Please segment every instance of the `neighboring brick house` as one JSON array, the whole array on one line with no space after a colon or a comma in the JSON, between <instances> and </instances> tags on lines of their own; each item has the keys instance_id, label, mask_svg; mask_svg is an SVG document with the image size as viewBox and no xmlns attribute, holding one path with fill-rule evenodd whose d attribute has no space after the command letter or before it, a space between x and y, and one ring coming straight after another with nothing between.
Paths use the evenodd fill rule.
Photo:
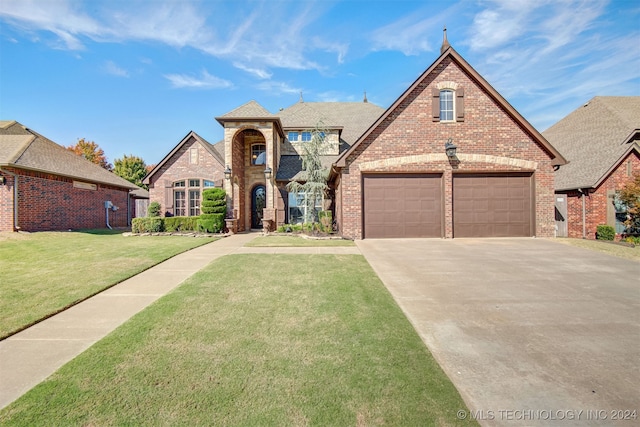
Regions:
<instances>
[{"instance_id":1,"label":"neighboring brick house","mask_svg":"<svg viewBox=\"0 0 640 427\"><path fill-rule=\"evenodd\" d=\"M616 192L633 179L634 174L640 174L640 97L605 97L599 96L592 99L542 133L549 141L563 153L569 163L558 170L555 177L556 199L556 213L558 236L567 237L595 239L597 225L604 224L614 226L618 234L634 232L625 228L626 211L624 206L616 201Z\"/></svg>"},{"instance_id":2,"label":"neighboring brick house","mask_svg":"<svg viewBox=\"0 0 640 427\"><path fill-rule=\"evenodd\" d=\"M356 239L382 237L426 237L553 236L555 231L554 206L554 169L566 162L559 152L468 64L448 43L445 36L441 56L386 110L367 102L351 103L310 103L302 101L273 115L254 100L216 119L224 128L224 140L212 146L196 136L184 140L147 176L152 200L160 200L168 214L175 214L170 207L171 196L161 195L182 190L175 185L197 175L217 183L221 178L229 199L228 214L235 222L236 231L300 221L305 208L301 200L287 193L286 184L292 180L303 180L300 150L311 137L310 129L321 125L330 149L322 162L330 169L328 198L316 207L332 210L339 232L345 237ZM202 176L187 169L187 140L201 144L211 153L213 166ZM457 146L457 154L445 153L446 142ZM165 167L166 162L176 166Z\"/></svg>"},{"instance_id":3,"label":"neighboring brick house","mask_svg":"<svg viewBox=\"0 0 640 427\"><path fill-rule=\"evenodd\" d=\"M126 227L134 213L130 191L138 189L135 185L71 152L41 135L15 121L0 121L0 231L33 231L82 229L114 227ZM105 202L109 202L118 209L105 209Z\"/></svg>"}]
</instances>

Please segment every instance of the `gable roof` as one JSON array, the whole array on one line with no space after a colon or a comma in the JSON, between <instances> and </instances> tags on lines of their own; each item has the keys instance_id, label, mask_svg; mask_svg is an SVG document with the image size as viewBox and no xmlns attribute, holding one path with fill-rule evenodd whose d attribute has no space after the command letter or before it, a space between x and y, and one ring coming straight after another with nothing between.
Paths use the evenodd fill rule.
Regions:
<instances>
[{"instance_id":1,"label":"gable roof","mask_svg":"<svg viewBox=\"0 0 640 427\"><path fill-rule=\"evenodd\" d=\"M136 185L66 149L45 137L15 121L0 121L0 167L13 167L47 173L90 182L104 184L129 189L139 189Z\"/></svg>"},{"instance_id":2,"label":"gable roof","mask_svg":"<svg viewBox=\"0 0 640 427\"><path fill-rule=\"evenodd\" d=\"M385 110L377 105L366 102L298 102L278 113L284 129L312 129L320 124L329 129L341 129L340 137L349 145L353 144L358 138Z\"/></svg>"},{"instance_id":3,"label":"gable roof","mask_svg":"<svg viewBox=\"0 0 640 427\"><path fill-rule=\"evenodd\" d=\"M436 70L437 66L449 57L479 86L483 88L492 99L518 124L544 149L548 152L552 160L554 166L566 164L566 160L557 149L545 139L543 135L539 132L484 79L466 60L451 47L448 43L443 46L442 53L431 66L427 68L409 88L365 131L351 147L340 156L336 163L337 168L346 166L346 160L368 136L394 112L399 106L417 87L423 80Z\"/></svg>"},{"instance_id":4,"label":"gable roof","mask_svg":"<svg viewBox=\"0 0 640 427\"><path fill-rule=\"evenodd\" d=\"M199 142L214 158L217 161L222 165L224 165L224 150L221 152L210 143L193 131L190 131L156 166L143 178L143 184L149 184L152 176L163 167L164 164L172 158L174 154L180 150L184 144L185 144L192 138ZM219 146L219 143L215 144Z\"/></svg>"},{"instance_id":5,"label":"gable roof","mask_svg":"<svg viewBox=\"0 0 640 427\"><path fill-rule=\"evenodd\" d=\"M596 188L624 158L633 150L640 150L638 143L640 136L640 97L605 97L599 96L592 99L543 132L544 136L565 155L570 162L555 172L556 190L567 190L581 188Z\"/></svg>"},{"instance_id":6,"label":"gable roof","mask_svg":"<svg viewBox=\"0 0 640 427\"><path fill-rule=\"evenodd\" d=\"M284 137L284 133L282 129L282 125L278 116L272 114L257 102L253 100L221 116L215 118L224 128L224 122L229 121L269 121L275 123L276 129L281 136Z\"/></svg>"}]
</instances>

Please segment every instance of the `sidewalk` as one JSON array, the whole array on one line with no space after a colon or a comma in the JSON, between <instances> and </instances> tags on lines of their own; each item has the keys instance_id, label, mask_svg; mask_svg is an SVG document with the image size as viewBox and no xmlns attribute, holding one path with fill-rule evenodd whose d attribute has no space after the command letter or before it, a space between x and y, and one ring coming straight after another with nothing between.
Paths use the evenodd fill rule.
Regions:
<instances>
[{"instance_id":1,"label":"sidewalk","mask_svg":"<svg viewBox=\"0 0 640 427\"><path fill-rule=\"evenodd\" d=\"M167 293L215 259L228 254L239 252L243 245L259 235L258 233L234 235L180 254L133 277L75 306L0 342L0 409L5 407L45 379L61 367L136 314Z\"/></svg>"}]
</instances>

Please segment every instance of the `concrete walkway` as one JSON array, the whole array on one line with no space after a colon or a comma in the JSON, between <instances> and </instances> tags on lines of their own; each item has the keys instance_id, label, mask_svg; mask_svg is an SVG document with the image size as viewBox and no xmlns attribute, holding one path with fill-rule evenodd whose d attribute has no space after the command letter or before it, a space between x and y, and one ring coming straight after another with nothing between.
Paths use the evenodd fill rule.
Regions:
<instances>
[{"instance_id":1,"label":"concrete walkway","mask_svg":"<svg viewBox=\"0 0 640 427\"><path fill-rule=\"evenodd\" d=\"M259 233L234 235L180 254L129 279L73 307L0 342L0 409L5 407L45 379L66 363L71 360L133 316L176 287L186 279L217 258L228 254L239 253L243 245L259 235Z\"/></svg>"}]
</instances>

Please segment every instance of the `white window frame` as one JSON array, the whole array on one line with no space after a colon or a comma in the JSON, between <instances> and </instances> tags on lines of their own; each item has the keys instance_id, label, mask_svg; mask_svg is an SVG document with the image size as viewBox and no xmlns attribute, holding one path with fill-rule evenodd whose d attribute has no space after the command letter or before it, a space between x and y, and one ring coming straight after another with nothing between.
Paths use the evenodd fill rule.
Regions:
<instances>
[{"instance_id":1,"label":"white window frame","mask_svg":"<svg viewBox=\"0 0 640 427\"><path fill-rule=\"evenodd\" d=\"M456 122L455 109L455 105L456 93L454 89L446 88L440 90L439 97L440 118L440 122ZM450 95L450 100L445 99L444 94ZM445 107L448 107L450 101L450 109Z\"/></svg>"},{"instance_id":2,"label":"white window frame","mask_svg":"<svg viewBox=\"0 0 640 427\"><path fill-rule=\"evenodd\" d=\"M300 224L305 222L307 215L306 192L297 192L299 193L290 192L288 196L288 220L289 224ZM314 209L316 213L321 211L323 207L323 197L321 196L316 199Z\"/></svg>"},{"instance_id":3,"label":"white window frame","mask_svg":"<svg viewBox=\"0 0 640 427\"><path fill-rule=\"evenodd\" d=\"M287 139L288 137L289 142L298 142L300 134L300 132L296 131L289 131L288 134Z\"/></svg>"}]
</instances>

